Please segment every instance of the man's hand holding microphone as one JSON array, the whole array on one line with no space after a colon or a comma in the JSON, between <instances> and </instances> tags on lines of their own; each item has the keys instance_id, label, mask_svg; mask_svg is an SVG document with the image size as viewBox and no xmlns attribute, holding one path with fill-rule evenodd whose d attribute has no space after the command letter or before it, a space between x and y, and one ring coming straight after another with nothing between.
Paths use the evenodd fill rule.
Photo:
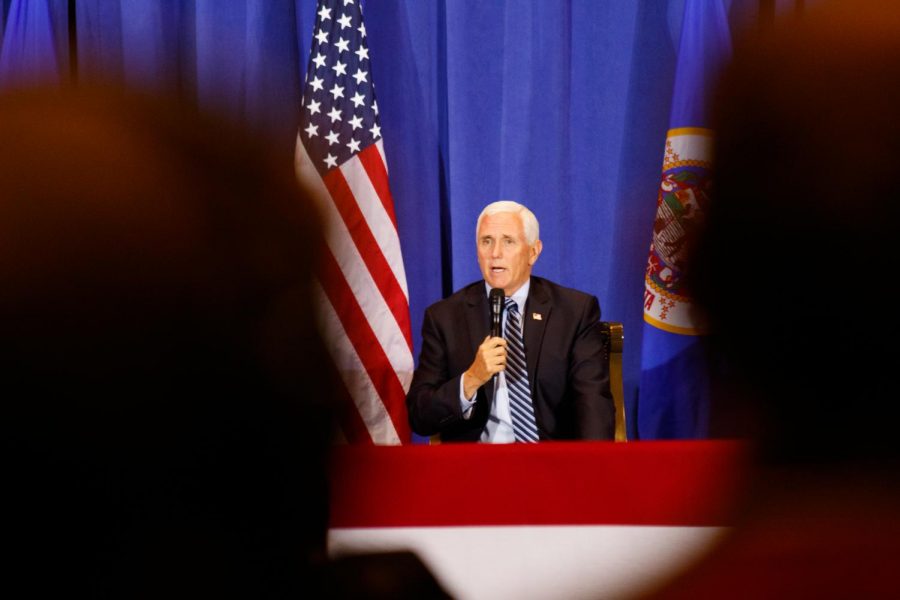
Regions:
<instances>
[{"instance_id":1,"label":"man's hand holding microphone","mask_svg":"<svg viewBox=\"0 0 900 600\"><path fill-rule=\"evenodd\" d=\"M491 325L491 334L485 338L479 347L472 365L463 373L463 391L466 398L472 398L479 388L486 383L495 375L505 369L507 358L507 341L501 336L502 314L504 306L504 293L502 289L495 288L490 291Z\"/></svg>"}]
</instances>

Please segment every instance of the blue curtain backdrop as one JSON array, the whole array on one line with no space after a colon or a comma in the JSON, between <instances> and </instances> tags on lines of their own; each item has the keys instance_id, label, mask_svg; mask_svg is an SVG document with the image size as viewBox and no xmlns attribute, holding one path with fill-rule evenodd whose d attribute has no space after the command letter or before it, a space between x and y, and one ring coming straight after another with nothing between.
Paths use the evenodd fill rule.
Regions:
<instances>
[{"instance_id":1,"label":"blue curtain backdrop","mask_svg":"<svg viewBox=\"0 0 900 600\"><path fill-rule=\"evenodd\" d=\"M534 273L599 296L604 319L625 322L624 380L630 437L635 440L641 348L643 281L669 113L684 0L371 0L363 3L392 188L408 278L416 354L424 308L479 276L474 245L474 222L484 204L499 199L514 199L531 207L540 220L544 251ZM145 90L177 93L270 137L292 161L303 79L315 15L315 0L199 0L195 2L4 0L0 84L38 72L21 64L35 56L54 57L64 80L73 69L80 81L103 78ZM733 31L755 21L758 0L725 1ZM69 50L78 60L69 65Z\"/></svg>"}]
</instances>

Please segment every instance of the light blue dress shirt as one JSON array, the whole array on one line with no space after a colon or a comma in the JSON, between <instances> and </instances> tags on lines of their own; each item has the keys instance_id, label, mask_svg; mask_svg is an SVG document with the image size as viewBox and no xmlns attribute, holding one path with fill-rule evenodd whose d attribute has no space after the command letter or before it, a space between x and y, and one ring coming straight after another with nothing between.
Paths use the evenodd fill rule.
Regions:
<instances>
[{"instance_id":1,"label":"light blue dress shirt","mask_svg":"<svg viewBox=\"0 0 900 600\"><path fill-rule=\"evenodd\" d=\"M486 426L481 435L481 442L490 443L515 443L515 438L510 411L509 399L505 372L500 372L493 382L488 382L484 385L495 385L494 392L494 398L491 410ZM464 419L469 419L472 415L477 393L469 399L464 396L463 380L460 376L460 389L459 396ZM524 308L530 287L530 278L511 296L518 306L519 314L524 315ZM504 333L506 328L507 314L505 309L502 314L502 324ZM486 292L488 297L492 288L485 282ZM524 316L520 318L524 324Z\"/></svg>"}]
</instances>

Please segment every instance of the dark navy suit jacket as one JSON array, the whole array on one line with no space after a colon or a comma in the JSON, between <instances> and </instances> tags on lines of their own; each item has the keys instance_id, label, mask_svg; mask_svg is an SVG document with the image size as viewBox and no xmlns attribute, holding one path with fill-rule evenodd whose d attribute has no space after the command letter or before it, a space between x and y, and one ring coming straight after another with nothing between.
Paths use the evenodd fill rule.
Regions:
<instances>
[{"instance_id":1,"label":"dark navy suit jacket","mask_svg":"<svg viewBox=\"0 0 900 600\"><path fill-rule=\"evenodd\" d=\"M599 304L596 297L532 276L524 313L524 336L527 366L538 430L542 440L571 439L612 439L614 432L614 407L609 387L609 374L603 356ZM477 281L429 307L425 313L419 362L406 400L412 430L421 435L440 434L442 441L478 441L489 415L493 396L493 382L489 381L478 390L476 403L471 419L464 419L460 405L460 378L475 358L478 347L490 331L490 313L484 281Z\"/></svg>"}]
</instances>

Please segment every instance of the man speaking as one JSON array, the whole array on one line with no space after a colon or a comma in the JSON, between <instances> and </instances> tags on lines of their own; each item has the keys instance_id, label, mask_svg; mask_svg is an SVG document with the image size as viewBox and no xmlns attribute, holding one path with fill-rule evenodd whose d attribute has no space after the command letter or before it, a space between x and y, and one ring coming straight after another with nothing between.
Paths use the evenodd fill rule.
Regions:
<instances>
[{"instance_id":1,"label":"man speaking","mask_svg":"<svg viewBox=\"0 0 900 600\"><path fill-rule=\"evenodd\" d=\"M596 297L530 275L542 249L537 219L528 208L515 202L501 201L486 206L477 220L476 241L479 264L484 280L469 285L426 309L422 332L422 349L407 400L411 428L420 435L440 434L443 441L522 442L563 439L613 439L614 409L609 388L609 377L603 356L599 305Z\"/></svg>"}]
</instances>

